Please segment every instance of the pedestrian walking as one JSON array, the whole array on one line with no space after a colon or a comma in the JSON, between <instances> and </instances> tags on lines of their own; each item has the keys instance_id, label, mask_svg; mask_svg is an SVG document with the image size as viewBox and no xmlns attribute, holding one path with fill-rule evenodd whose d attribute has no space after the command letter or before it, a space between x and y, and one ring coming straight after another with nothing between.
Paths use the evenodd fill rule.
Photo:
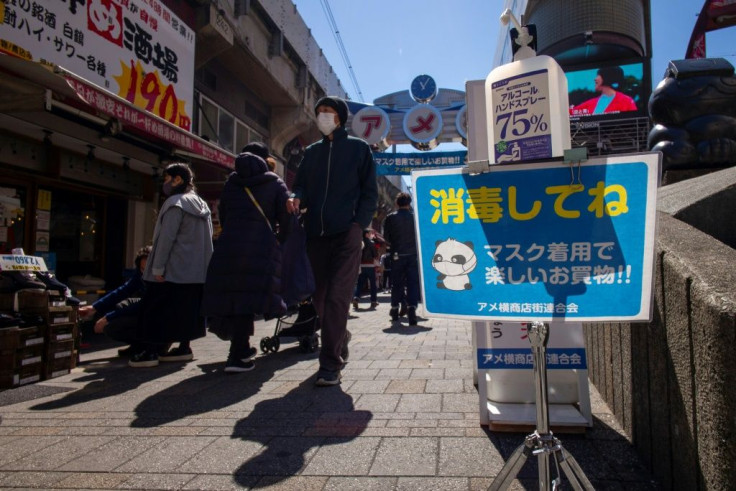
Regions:
<instances>
[{"instance_id":1,"label":"pedestrian walking","mask_svg":"<svg viewBox=\"0 0 736 491\"><path fill-rule=\"evenodd\" d=\"M378 252L374 240L375 234L372 229L366 229L363 234L363 246L361 254L360 272L357 281L353 298L353 308L357 310L359 306L359 303L362 292L367 280L369 286L370 300L370 308L375 308L378 306L377 297L376 266L378 259Z\"/></svg>"},{"instance_id":2,"label":"pedestrian walking","mask_svg":"<svg viewBox=\"0 0 736 491\"><path fill-rule=\"evenodd\" d=\"M297 213L303 208L308 252L315 279L316 289L312 299L321 321L321 346L316 386L336 385L340 383L342 368L349 354L348 345L351 336L347 328L347 320L360 262L363 230L369 227L377 206L376 168L369 145L365 141L348 135L345 126L348 115L348 104L338 97L328 96L320 99L315 106L318 127L324 137L306 148L297 172L288 206L290 212Z\"/></svg>"},{"instance_id":3,"label":"pedestrian walking","mask_svg":"<svg viewBox=\"0 0 736 491\"><path fill-rule=\"evenodd\" d=\"M250 338L254 333L255 315L281 316L287 310L281 295L281 276L282 254L280 245L285 239L291 217L286 211L287 187L279 177L268 169L266 160L252 153L242 153L235 159L235 171L229 175L221 195L218 209L222 230L215 244L214 252L208 268L204 291L202 314L206 316L211 329L215 328L220 336L230 340L229 352L224 371L228 373L239 373L252 370L255 366L254 360L257 350L250 345ZM273 231L279 230L278 237Z\"/></svg>"},{"instance_id":4,"label":"pedestrian walking","mask_svg":"<svg viewBox=\"0 0 736 491\"><path fill-rule=\"evenodd\" d=\"M142 342L143 349L130 357L129 365L133 367L156 367L160 361L187 361L193 359L190 341L206 335L204 322L200 314L203 286L209 261L213 250L211 213L207 204L196 192L193 173L186 163L173 163L165 168L162 190L167 197L160 209L155 227L152 247L143 275L146 286L141 302L139 317L139 338ZM179 343L178 347L166 351L167 346L175 342Z\"/></svg>"},{"instance_id":5,"label":"pedestrian walking","mask_svg":"<svg viewBox=\"0 0 736 491\"><path fill-rule=\"evenodd\" d=\"M380 262L382 268L381 287L382 291L390 291L391 283L390 279L391 275L391 261L392 263L390 248L385 253L381 255Z\"/></svg>"},{"instance_id":6,"label":"pedestrian walking","mask_svg":"<svg viewBox=\"0 0 736 491\"><path fill-rule=\"evenodd\" d=\"M383 236L389 244L392 252L391 303L390 316L393 321L397 321L401 315L400 308L404 299L407 306L406 312L410 325L417 325L416 309L418 305L419 291L419 279L417 255L417 246L413 211L411 207L412 196L404 191L397 194L395 202L397 210L387 216L384 221L383 228Z\"/></svg>"}]
</instances>

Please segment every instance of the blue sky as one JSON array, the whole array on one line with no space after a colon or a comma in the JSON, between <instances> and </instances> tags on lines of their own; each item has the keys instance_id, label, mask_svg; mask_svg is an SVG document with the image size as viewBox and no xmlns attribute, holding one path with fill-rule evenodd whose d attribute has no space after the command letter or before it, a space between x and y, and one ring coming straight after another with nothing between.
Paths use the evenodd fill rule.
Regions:
<instances>
[{"instance_id":1,"label":"blue sky","mask_svg":"<svg viewBox=\"0 0 736 491\"><path fill-rule=\"evenodd\" d=\"M408 89L411 80L417 75L425 73L433 77L440 88L464 90L466 81L484 79L492 69L500 25L499 17L503 9L503 0L328 0L331 10L360 89L361 97L352 82L323 9L322 0L294 0L298 10L352 99L368 103L385 94ZM670 60L683 58L692 29L703 4L702 0L652 0L652 37L653 47L652 72L653 86L659 82ZM707 39L708 57L722 57L736 66L736 26L709 33Z\"/></svg>"}]
</instances>

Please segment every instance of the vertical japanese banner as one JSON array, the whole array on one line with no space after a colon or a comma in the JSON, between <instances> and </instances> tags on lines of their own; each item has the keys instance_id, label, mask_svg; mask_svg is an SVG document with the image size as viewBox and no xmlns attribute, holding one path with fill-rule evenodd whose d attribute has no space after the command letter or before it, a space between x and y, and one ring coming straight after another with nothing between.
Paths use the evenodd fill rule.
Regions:
<instances>
[{"instance_id":1,"label":"vertical japanese banner","mask_svg":"<svg viewBox=\"0 0 736 491\"><path fill-rule=\"evenodd\" d=\"M55 64L144 109L186 130L191 130L195 36L194 32L158 0L74 0L41 2L26 0L4 1L4 14L0 20L0 53L23 58L48 65Z\"/></svg>"},{"instance_id":2,"label":"vertical japanese banner","mask_svg":"<svg viewBox=\"0 0 736 491\"><path fill-rule=\"evenodd\" d=\"M558 162L494 166L490 172L472 175L457 169L412 171L423 296L428 314L469 319L565 321L648 320L651 315L652 280L657 188L659 179L660 153L645 153L593 160L572 167Z\"/></svg>"}]
</instances>

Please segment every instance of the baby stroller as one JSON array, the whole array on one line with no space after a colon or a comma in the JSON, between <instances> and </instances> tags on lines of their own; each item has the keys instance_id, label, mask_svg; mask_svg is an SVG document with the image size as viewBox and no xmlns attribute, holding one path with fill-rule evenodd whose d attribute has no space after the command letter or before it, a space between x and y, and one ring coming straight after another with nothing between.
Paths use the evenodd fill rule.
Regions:
<instances>
[{"instance_id":1,"label":"baby stroller","mask_svg":"<svg viewBox=\"0 0 736 491\"><path fill-rule=\"evenodd\" d=\"M277 352L280 347L280 338L285 337L293 337L298 338L300 350L305 353L315 352L319 346L319 337L317 333L319 329L319 319L315 308L310 298L300 303L296 306L289 309L286 314L278 319L276 325L273 337L263 337L260 342L260 348L263 353L272 352ZM288 320L295 315L296 319Z\"/></svg>"}]
</instances>

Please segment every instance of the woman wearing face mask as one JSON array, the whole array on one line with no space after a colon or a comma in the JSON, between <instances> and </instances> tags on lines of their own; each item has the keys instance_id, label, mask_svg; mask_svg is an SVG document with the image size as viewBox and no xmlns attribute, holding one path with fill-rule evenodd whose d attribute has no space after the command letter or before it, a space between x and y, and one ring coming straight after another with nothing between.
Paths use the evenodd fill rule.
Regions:
<instances>
[{"instance_id":1,"label":"woman wearing face mask","mask_svg":"<svg viewBox=\"0 0 736 491\"><path fill-rule=\"evenodd\" d=\"M146 291L141 301L141 311L139 321L139 339L144 341L143 350L130 356L129 365L135 367L149 367L158 365L159 361L187 361L193 359L193 354L188 342L205 335L205 324L200 315L200 306L207 268L213 250L211 214L208 205L196 194L192 171L186 163L175 163L168 165L164 171L163 195L169 196L161 207L155 227L152 247L143 276L146 286ZM179 346L169 351L165 348L178 341Z\"/></svg>"}]
</instances>

